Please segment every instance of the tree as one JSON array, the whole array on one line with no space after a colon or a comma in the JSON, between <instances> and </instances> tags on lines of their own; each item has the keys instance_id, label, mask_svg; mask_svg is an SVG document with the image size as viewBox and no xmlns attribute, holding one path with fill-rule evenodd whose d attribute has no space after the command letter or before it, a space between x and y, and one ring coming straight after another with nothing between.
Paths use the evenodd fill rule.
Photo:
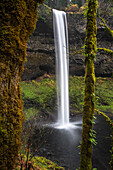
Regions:
<instances>
[{"instance_id":1,"label":"tree","mask_svg":"<svg viewBox=\"0 0 113 170\"><path fill-rule=\"evenodd\" d=\"M20 145L20 138L22 127L22 123L24 119L23 112L23 107L21 95L20 84L21 76L23 69L23 65L25 60L26 52L26 43L29 37L34 29L37 18L37 3L42 3L44 0L16 0L18 1L10 0L0 0L0 24L1 22L0 31L0 170L12 170L15 166L18 153Z\"/></svg>"},{"instance_id":2,"label":"tree","mask_svg":"<svg viewBox=\"0 0 113 170\"><path fill-rule=\"evenodd\" d=\"M97 46L96 33L97 33L96 20L97 1L95 0L88 0L87 22L86 29L85 49L85 93L84 97L83 116L83 127L82 138L81 149L80 166L80 170L91 170L92 168L92 140L93 122L94 109L95 91L95 77L94 64L94 60Z\"/></svg>"}]
</instances>

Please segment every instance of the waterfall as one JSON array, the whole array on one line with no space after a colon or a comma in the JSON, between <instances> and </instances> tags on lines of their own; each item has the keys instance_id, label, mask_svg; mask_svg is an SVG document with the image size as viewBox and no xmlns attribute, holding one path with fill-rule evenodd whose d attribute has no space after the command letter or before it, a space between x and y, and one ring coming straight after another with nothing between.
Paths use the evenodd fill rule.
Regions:
<instances>
[{"instance_id":1,"label":"waterfall","mask_svg":"<svg viewBox=\"0 0 113 170\"><path fill-rule=\"evenodd\" d=\"M69 57L68 40L68 31L67 24L66 13L63 11L59 11L55 9L53 9L53 19L54 37L55 46L56 62L56 73L57 91L58 111L58 122L59 126L64 127L64 128L69 126Z\"/></svg>"}]
</instances>

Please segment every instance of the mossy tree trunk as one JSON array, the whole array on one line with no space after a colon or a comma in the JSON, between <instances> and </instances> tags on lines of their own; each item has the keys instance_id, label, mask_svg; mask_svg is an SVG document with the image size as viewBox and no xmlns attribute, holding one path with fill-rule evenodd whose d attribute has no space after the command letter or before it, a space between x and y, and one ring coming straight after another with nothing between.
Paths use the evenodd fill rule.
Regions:
<instances>
[{"instance_id":1,"label":"mossy tree trunk","mask_svg":"<svg viewBox=\"0 0 113 170\"><path fill-rule=\"evenodd\" d=\"M21 74L23 70L23 66L26 54L26 43L33 30L34 30L37 17L37 3L40 3L44 0L1 0L0 3L0 59L0 170L11 170L14 168L20 145L20 138L22 127L22 123L24 119L23 112L22 113L23 106L20 87Z\"/></svg>"},{"instance_id":2,"label":"mossy tree trunk","mask_svg":"<svg viewBox=\"0 0 113 170\"><path fill-rule=\"evenodd\" d=\"M111 169L113 169L113 123L112 126L112 144L111 157L111 163L110 161L111 165Z\"/></svg>"},{"instance_id":3,"label":"mossy tree trunk","mask_svg":"<svg viewBox=\"0 0 113 170\"><path fill-rule=\"evenodd\" d=\"M88 0L87 22L86 30L85 49L85 62L86 66L85 71L85 93L84 97L83 116L83 125L82 138L81 149L80 166L79 170L91 170L92 168L92 144L91 135L93 127L93 122L94 108L95 90L95 76L94 65L94 61L97 45L96 35L97 31L96 22L96 17L97 1L95 0Z\"/></svg>"}]
</instances>

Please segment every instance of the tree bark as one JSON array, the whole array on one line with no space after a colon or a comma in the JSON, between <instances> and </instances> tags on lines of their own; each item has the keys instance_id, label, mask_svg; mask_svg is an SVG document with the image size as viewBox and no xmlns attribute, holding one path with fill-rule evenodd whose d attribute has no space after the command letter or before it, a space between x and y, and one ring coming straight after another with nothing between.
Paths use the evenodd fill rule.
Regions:
<instances>
[{"instance_id":1,"label":"tree bark","mask_svg":"<svg viewBox=\"0 0 113 170\"><path fill-rule=\"evenodd\" d=\"M86 30L85 49L85 65L86 63L85 70L85 93L84 97L83 116L83 125L82 138L81 149L80 166L79 170L92 170L92 137L91 135L93 127L93 119L94 111L95 87L95 76L94 65L94 61L97 45L96 35L97 31L96 22L96 17L97 1L95 0L88 0L87 22Z\"/></svg>"},{"instance_id":2,"label":"tree bark","mask_svg":"<svg viewBox=\"0 0 113 170\"><path fill-rule=\"evenodd\" d=\"M21 78L21 74L23 70L23 65L25 60L26 52L26 43L29 37L34 29L37 18L37 3L41 3L43 0L15 0L17 1L11 0L0 0L0 24L1 22L0 29L0 170L12 170L15 166L18 153L20 146L21 140L20 142L20 137L22 129L22 123L24 119L23 112L23 104L21 96L20 84Z\"/></svg>"},{"instance_id":3,"label":"tree bark","mask_svg":"<svg viewBox=\"0 0 113 170\"><path fill-rule=\"evenodd\" d=\"M113 169L113 123L112 126L112 144L111 155L111 159L110 166L111 164L111 169Z\"/></svg>"}]
</instances>

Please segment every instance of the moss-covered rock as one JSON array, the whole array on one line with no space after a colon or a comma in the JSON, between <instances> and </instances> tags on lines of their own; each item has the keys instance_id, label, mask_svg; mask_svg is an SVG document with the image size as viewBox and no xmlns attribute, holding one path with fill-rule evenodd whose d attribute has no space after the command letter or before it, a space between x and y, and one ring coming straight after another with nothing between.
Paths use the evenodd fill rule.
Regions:
<instances>
[{"instance_id":1,"label":"moss-covered rock","mask_svg":"<svg viewBox=\"0 0 113 170\"><path fill-rule=\"evenodd\" d=\"M0 169L5 170L11 170L14 168L20 145L20 136L22 128L22 123L24 119L22 111L23 107L21 96L20 83L21 78L21 74L23 70L23 65L25 60L26 52L26 43L33 30L34 30L37 18L37 3L43 2L43 0L19 0L15 1L11 0L0 0L0 24L1 22L0 31L0 88L0 143Z\"/></svg>"}]
</instances>

